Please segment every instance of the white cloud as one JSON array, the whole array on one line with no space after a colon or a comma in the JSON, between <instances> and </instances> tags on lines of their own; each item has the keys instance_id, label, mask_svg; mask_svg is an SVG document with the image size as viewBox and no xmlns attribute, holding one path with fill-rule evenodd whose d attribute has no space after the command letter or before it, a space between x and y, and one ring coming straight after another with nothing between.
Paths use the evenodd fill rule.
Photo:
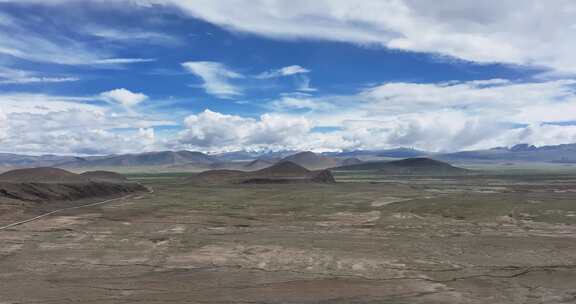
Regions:
<instances>
[{"instance_id":1,"label":"white cloud","mask_svg":"<svg viewBox=\"0 0 576 304\"><path fill-rule=\"evenodd\" d=\"M560 80L532 83L518 83L497 79L475 81L456 81L440 83L414 83L396 82L377 85L366 89L355 95L314 97L306 94L286 95L268 104L274 110L305 118L318 127L334 128L335 131L309 134L305 142L312 142L311 138L322 139L330 138L330 145L324 140L324 145L315 148L334 148L333 143L339 143L340 148L373 149L407 146L436 151L449 151L474 148L490 148L494 146L507 146L523 142L536 143L542 145L574 142L572 126L548 124L576 122L576 82L571 80ZM544 130L550 130L552 135L546 138Z\"/></svg>"},{"instance_id":2,"label":"white cloud","mask_svg":"<svg viewBox=\"0 0 576 304\"><path fill-rule=\"evenodd\" d=\"M0 107L0 144L2 141L7 135L8 122L7 117L4 113Z\"/></svg>"},{"instance_id":3,"label":"white cloud","mask_svg":"<svg viewBox=\"0 0 576 304\"><path fill-rule=\"evenodd\" d=\"M147 95L140 93L135 93L123 88L119 88L121 89L116 89L109 91L104 92L99 95L108 102L117 103L124 106L124 107L129 108L133 107L139 104L148 99Z\"/></svg>"},{"instance_id":4,"label":"white cloud","mask_svg":"<svg viewBox=\"0 0 576 304\"><path fill-rule=\"evenodd\" d=\"M94 65L107 66L105 65L111 66L121 64L142 63L155 62L156 60L157 59L149 58L108 58L104 59L98 59L81 63L74 63L72 64L83 65Z\"/></svg>"},{"instance_id":5,"label":"white cloud","mask_svg":"<svg viewBox=\"0 0 576 304\"><path fill-rule=\"evenodd\" d=\"M154 44L163 46L170 45L178 45L182 42L177 38L165 33L150 31L146 31L130 29L121 29L109 28L98 25L87 25L82 30L83 33L87 33L93 37L115 42L128 43L138 42L139 43Z\"/></svg>"},{"instance_id":6,"label":"white cloud","mask_svg":"<svg viewBox=\"0 0 576 304\"><path fill-rule=\"evenodd\" d=\"M297 86L296 90L302 92L315 92L318 90L317 89L310 86L310 83L311 81L309 77L305 75L301 75L296 79L297 83Z\"/></svg>"},{"instance_id":7,"label":"white cloud","mask_svg":"<svg viewBox=\"0 0 576 304\"><path fill-rule=\"evenodd\" d=\"M81 131L65 130L56 130L49 132L32 132L20 133L19 136L12 136L7 138L3 142L2 150L8 152L39 154L47 152L61 154L108 154L117 153L140 152L153 150L154 146L150 144L149 137L139 131L125 132L121 134L103 129L86 129Z\"/></svg>"},{"instance_id":8,"label":"white cloud","mask_svg":"<svg viewBox=\"0 0 576 304\"><path fill-rule=\"evenodd\" d=\"M510 146L511 144L524 143L529 143L537 146L552 145L571 143L576 143L576 125L570 125L566 126L545 124L533 124L524 128L510 129L497 136L488 139L484 142L480 143L479 146L491 146Z\"/></svg>"},{"instance_id":9,"label":"white cloud","mask_svg":"<svg viewBox=\"0 0 576 304\"><path fill-rule=\"evenodd\" d=\"M219 113L208 110L196 115L190 115L185 120L185 128L180 137L180 143L194 149L217 151L228 151L249 148L258 149L289 148L299 143L310 131L312 126L306 119L295 117L286 117L276 114L265 114L257 119Z\"/></svg>"},{"instance_id":10,"label":"white cloud","mask_svg":"<svg viewBox=\"0 0 576 304\"><path fill-rule=\"evenodd\" d=\"M0 54L7 58L15 58L34 62L53 63L67 65L92 65L102 67L109 67L122 64L138 63L154 61L156 59L144 58L118 58L111 49L89 43L95 37L89 32L81 32L82 27L72 26L68 30L77 31L76 35L68 35L55 26L53 22L40 15L35 15L30 18L25 17L16 18L0 11ZM57 5L67 3L72 1L59 1L48 4ZM89 38L85 40L78 38L79 34ZM38 28L45 29L48 33L39 31ZM36 2L32 1L30 3L46 3L40 1Z\"/></svg>"},{"instance_id":11,"label":"white cloud","mask_svg":"<svg viewBox=\"0 0 576 304\"><path fill-rule=\"evenodd\" d=\"M267 71L255 76L255 78L260 79L265 79L281 77L294 75L299 74L309 73L311 71L298 65L290 65L292 66L287 66L279 69Z\"/></svg>"},{"instance_id":12,"label":"white cloud","mask_svg":"<svg viewBox=\"0 0 576 304\"><path fill-rule=\"evenodd\" d=\"M2 143L1 150L5 152L30 153L94 154L148 151L157 148L158 141L155 137L153 127L158 126L175 125L170 121L161 120L146 116L114 112L110 107L86 103L94 98L78 97L55 96L36 94L0 94L0 139Z\"/></svg>"},{"instance_id":13,"label":"white cloud","mask_svg":"<svg viewBox=\"0 0 576 304\"><path fill-rule=\"evenodd\" d=\"M371 116L428 113L426 112L448 109L458 110L468 114L483 117L492 117L511 123L531 123L576 120L576 113L558 113L558 107L566 109L576 106L576 96L574 92L575 80L562 80L534 83L516 83L494 79L485 81L477 81L421 84L417 83L387 83L368 89L361 93L359 97L364 101L362 107L370 112Z\"/></svg>"},{"instance_id":14,"label":"white cloud","mask_svg":"<svg viewBox=\"0 0 576 304\"><path fill-rule=\"evenodd\" d=\"M79 81L80 79L76 77L61 77L45 76L34 72L22 70L13 69L4 67L0 67L0 84L18 84L41 83L51 83L68 82Z\"/></svg>"},{"instance_id":15,"label":"white cloud","mask_svg":"<svg viewBox=\"0 0 576 304\"><path fill-rule=\"evenodd\" d=\"M306 94L300 93L295 94L287 94L283 95L280 99L272 101L269 105L272 109L279 111L290 110L334 110L335 106L332 104L312 97Z\"/></svg>"},{"instance_id":16,"label":"white cloud","mask_svg":"<svg viewBox=\"0 0 576 304\"><path fill-rule=\"evenodd\" d=\"M41 94L17 93L15 94L0 94L0 108L8 115L14 113L45 114L52 112L56 112L74 110L82 111L101 112L105 109L97 106L84 103L82 102L90 100L87 98L79 97L56 96Z\"/></svg>"},{"instance_id":17,"label":"white cloud","mask_svg":"<svg viewBox=\"0 0 576 304\"><path fill-rule=\"evenodd\" d=\"M189 72L201 78L204 83L203 86L207 93L211 94L220 98L227 99L242 95L242 90L230 82L231 79L237 79L244 78L244 76L227 68L224 64L216 62L204 61L191 61L182 63L182 66Z\"/></svg>"},{"instance_id":18,"label":"white cloud","mask_svg":"<svg viewBox=\"0 0 576 304\"><path fill-rule=\"evenodd\" d=\"M567 38L575 35L574 22L576 18L576 3L571 0L556 0L553 5L548 5L539 0L497 0L475 1L442 0L438 1L416 0L362 0L358 1L338 0L319 0L315 1L301 0L288 1L274 0L239 0L223 1L201 0L141 0L140 2L175 5L190 15L235 31L246 32L278 39L291 39L302 38L338 41L362 44L379 45L394 49L438 54L481 63L496 62L514 64L542 66L563 71L576 71L576 40Z\"/></svg>"}]
</instances>

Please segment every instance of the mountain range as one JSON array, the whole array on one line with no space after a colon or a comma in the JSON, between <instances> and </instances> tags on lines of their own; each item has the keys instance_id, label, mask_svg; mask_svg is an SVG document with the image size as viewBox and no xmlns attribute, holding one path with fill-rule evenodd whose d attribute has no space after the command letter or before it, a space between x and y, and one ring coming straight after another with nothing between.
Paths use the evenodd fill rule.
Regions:
<instances>
[{"instance_id":1,"label":"mountain range","mask_svg":"<svg viewBox=\"0 0 576 304\"><path fill-rule=\"evenodd\" d=\"M146 167L163 168L169 170L179 170L200 171L214 169L230 169L248 171L258 170L272 165L281 161L289 161L311 170L316 170L376 161L425 157L450 162L469 163L482 162L537 162L560 163L576 163L576 144L568 144L538 147L525 144L521 144L510 147L500 147L482 150L464 151L449 153L436 153L407 148L402 148L386 150L365 150L322 153L287 151L257 153L241 151L210 155L201 152L185 151L165 151L130 154L120 154L100 156L70 156L48 155L35 156L5 153L0 153L0 169L6 170L16 168L39 167L56 167L70 169L119 168L139 168Z\"/></svg>"}]
</instances>

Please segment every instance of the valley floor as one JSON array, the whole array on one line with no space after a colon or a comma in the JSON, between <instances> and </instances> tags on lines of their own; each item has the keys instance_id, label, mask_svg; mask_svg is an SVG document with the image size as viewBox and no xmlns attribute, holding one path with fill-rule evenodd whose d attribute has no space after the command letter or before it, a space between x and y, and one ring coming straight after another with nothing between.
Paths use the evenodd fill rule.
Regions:
<instances>
[{"instance_id":1,"label":"valley floor","mask_svg":"<svg viewBox=\"0 0 576 304\"><path fill-rule=\"evenodd\" d=\"M139 193L106 205L67 211L0 232L0 303L44 304L93 303L387 303L576 303L576 175L419 178L384 178L350 174L336 177L341 182L333 185L282 185L194 186L187 183L185 175L145 175L133 177L154 189L154 193ZM13 202L0 202L0 226L34 216L33 206L15 206Z\"/></svg>"}]
</instances>

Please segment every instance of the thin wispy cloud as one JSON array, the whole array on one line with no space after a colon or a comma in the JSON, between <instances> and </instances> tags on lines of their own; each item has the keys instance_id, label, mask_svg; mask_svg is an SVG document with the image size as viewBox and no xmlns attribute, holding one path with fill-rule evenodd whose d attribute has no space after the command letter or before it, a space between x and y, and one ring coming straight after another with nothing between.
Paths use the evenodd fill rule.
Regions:
<instances>
[{"instance_id":1,"label":"thin wispy cloud","mask_svg":"<svg viewBox=\"0 0 576 304\"><path fill-rule=\"evenodd\" d=\"M278 69L272 70L256 75L255 78L260 79L267 79L281 77L294 75L308 73L311 71L298 65L291 65L293 66L288 66Z\"/></svg>"},{"instance_id":2,"label":"thin wispy cloud","mask_svg":"<svg viewBox=\"0 0 576 304\"><path fill-rule=\"evenodd\" d=\"M244 76L231 70L223 64L218 62L202 61L190 61L182 63L182 66L189 72L200 78L203 82L202 86L207 93L223 99L230 99L242 95L242 89L231 82L232 80L245 78Z\"/></svg>"},{"instance_id":3,"label":"thin wispy cloud","mask_svg":"<svg viewBox=\"0 0 576 304\"><path fill-rule=\"evenodd\" d=\"M4 13L0 13L0 56L33 62L50 63L66 65L98 65L98 66L139 63L155 61L155 59L149 58L127 58L117 57L112 50L100 46L96 47L89 42L78 38L77 35L86 35L91 36L89 32L84 33L80 32L74 35L66 34L60 28L45 28L46 24L51 24L38 15L33 18L28 18L24 20L19 20Z\"/></svg>"},{"instance_id":4,"label":"thin wispy cloud","mask_svg":"<svg viewBox=\"0 0 576 304\"><path fill-rule=\"evenodd\" d=\"M50 83L71 82L78 81L81 79L77 77L63 76L52 76L42 75L38 73L29 71L0 67L0 84L22 84L45 83Z\"/></svg>"},{"instance_id":5,"label":"thin wispy cloud","mask_svg":"<svg viewBox=\"0 0 576 304\"><path fill-rule=\"evenodd\" d=\"M475 62L486 63L498 62L512 64L543 66L562 71L576 71L576 60L572 54L576 51L576 41L565 38L573 36L576 13L576 2L569 0L560 0L542 10L540 0L519 0L458 1L364 1L317 0L312 6L308 0L283 1L249 0L238 0L232 5L226 1L198 0L155 0L154 3L177 6L190 15L224 27L230 30L250 33L277 39L308 39L346 42L364 45L378 45L393 49L438 54Z\"/></svg>"}]
</instances>

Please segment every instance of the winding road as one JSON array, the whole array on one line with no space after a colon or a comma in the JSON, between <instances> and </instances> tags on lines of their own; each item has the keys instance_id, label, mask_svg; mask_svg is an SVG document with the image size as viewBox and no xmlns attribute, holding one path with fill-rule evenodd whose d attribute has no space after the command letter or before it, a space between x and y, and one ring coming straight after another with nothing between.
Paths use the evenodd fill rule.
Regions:
<instances>
[{"instance_id":1,"label":"winding road","mask_svg":"<svg viewBox=\"0 0 576 304\"><path fill-rule=\"evenodd\" d=\"M64 208L55 210L47 213L42 214L33 218L17 222L4 226L0 227L0 231L6 230L10 228L31 222L47 217L54 214L66 211L84 208L90 207L107 204L116 201L125 199L133 195L132 193L128 195L103 201L77 206ZM155 192L153 189L147 186L144 186L151 194Z\"/></svg>"}]
</instances>

